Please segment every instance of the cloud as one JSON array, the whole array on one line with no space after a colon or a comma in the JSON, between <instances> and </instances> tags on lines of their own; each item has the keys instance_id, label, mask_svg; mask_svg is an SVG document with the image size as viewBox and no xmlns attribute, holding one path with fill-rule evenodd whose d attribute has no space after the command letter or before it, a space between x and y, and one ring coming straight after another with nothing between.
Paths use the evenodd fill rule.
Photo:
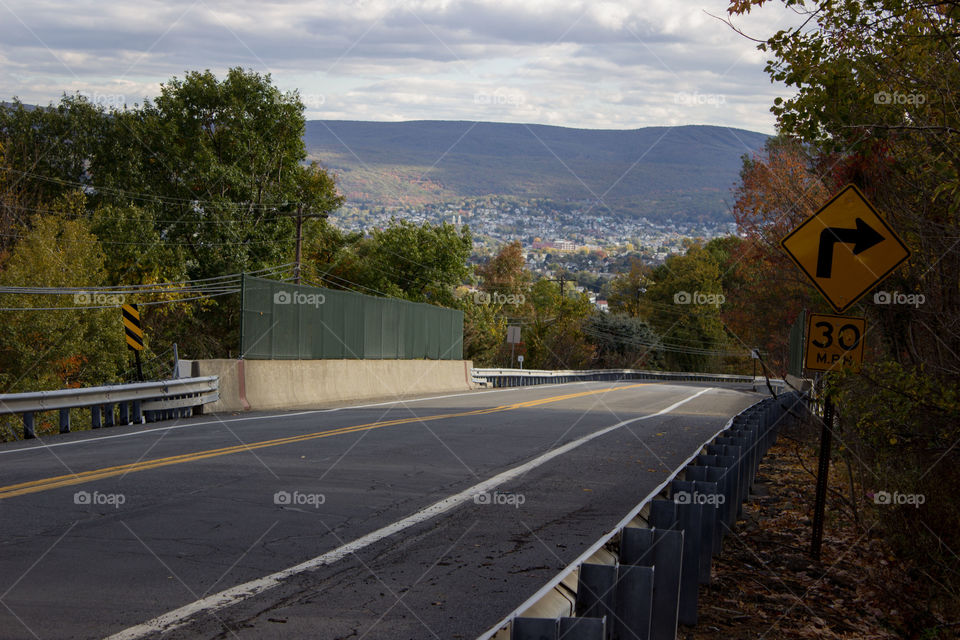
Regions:
<instances>
[{"instance_id":1,"label":"cloud","mask_svg":"<svg viewBox=\"0 0 960 640\"><path fill-rule=\"evenodd\" d=\"M726 124L772 132L769 104L784 89L770 83L762 70L764 57L753 44L705 12L724 16L725 3L718 0L684 0L682 11L670 0L615 2L568 2L557 0L388 0L260 1L170 0L162 2L8 1L0 6L0 84L8 96L45 104L73 91L128 98L131 104L157 92L161 83L188 70L211 69L219 74L236 65L270 73L281 89L297 89L307 97L309 117L387 120L414 119L454 119L535 122L595 128L694 123ZM796 21L796 17L772 6L741 21L753 35L764 36ZM697 97L678 101L678 96L724 96L707 104Z\"/></svg>"}]
</instances>

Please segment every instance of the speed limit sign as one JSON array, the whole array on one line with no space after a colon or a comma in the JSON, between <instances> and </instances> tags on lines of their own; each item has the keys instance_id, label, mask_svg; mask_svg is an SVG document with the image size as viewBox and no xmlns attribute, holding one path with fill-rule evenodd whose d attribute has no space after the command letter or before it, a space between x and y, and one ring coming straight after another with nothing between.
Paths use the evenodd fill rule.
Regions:
<instances>
[{"instance_id":1,"label":"speed limit sign","mask_svg":"<svg viewBox=\"0 0 960 640\"><path fill-rule=\"evenodd\" d=\"M838 371L844 368L859 372L863 357L863 344L865 333L865 318L811 314L808 328L805 363L807 369L823 371Z\"/></svg>"}]
</instances>

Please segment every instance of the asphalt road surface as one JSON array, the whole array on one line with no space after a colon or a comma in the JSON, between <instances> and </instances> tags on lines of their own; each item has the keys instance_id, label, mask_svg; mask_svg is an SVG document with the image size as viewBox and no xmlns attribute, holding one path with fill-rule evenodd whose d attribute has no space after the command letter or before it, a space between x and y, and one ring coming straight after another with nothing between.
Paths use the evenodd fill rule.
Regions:
<instances>
[{"instance_id":1,"label":"asphalt road surface","mask_svg":"<svg viewBox=\"0 0 960 640\"><path fill-rule=\"evenodd\" d=\"M742 386L593 382L486 391L321 411L205 416L138 427L119 427L0 446L0 638L240 638L381 639L474 638L498 621L602 535L735 414L761 397Z\"/></svg>"}]
</instances>

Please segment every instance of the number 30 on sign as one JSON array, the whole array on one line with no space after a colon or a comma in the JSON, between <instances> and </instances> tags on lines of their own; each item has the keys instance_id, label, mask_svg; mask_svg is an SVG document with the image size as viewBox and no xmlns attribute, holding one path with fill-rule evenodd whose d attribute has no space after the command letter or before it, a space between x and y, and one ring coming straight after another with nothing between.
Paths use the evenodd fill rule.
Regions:
<instances>
[{"instance_id":1,"label":"number 30 on sign","mask_svg":"<svg viewBox=\"0 0 960 640\"><path fill-rule=\"evenodd\" d=\"M809 321L805 363L805 368L812 370L829 371L848 369L859 372L863 356L863 341L865 333L865 319L861 318L827 315L811 314Z\"/></svg>"}]
</instances>

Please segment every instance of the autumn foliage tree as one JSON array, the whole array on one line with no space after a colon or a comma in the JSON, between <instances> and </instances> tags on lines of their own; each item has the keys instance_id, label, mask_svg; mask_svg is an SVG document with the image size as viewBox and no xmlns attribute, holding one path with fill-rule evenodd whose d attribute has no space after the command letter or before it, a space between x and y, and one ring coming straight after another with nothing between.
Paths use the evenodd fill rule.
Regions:
<instances>
[{"instance_id":1,"label":"autumn foliage tree","mask_svg":"<svg viewBox=\"0 0 960 640\"><path fill-rule=\"evenodd\" d=\"M739 182L735 188L732 212L743 240L735 245L722 269L727 278L737 277L737 285L724 287L727 299L723 307L723 317L731 331L745 343L760 349L767 355L767 363L779 376L786 373L788 362L788 329L803 309L826 312L829 308L778 245L780 240L827 201L830 195L814 169L813 162L802 145L786 137L769 139L762 154L744 158Z\"/></svg>"},{"instance_id":2,"label":"autumn foliage tree","mask_svg":"<svg viewBox=\"0 0 960 640\"><path fill-rule=\"evenodd\" d=\"M0 392L30 391L112 381L123 368L127 356L119 309L67 309L52 312L39 309L82 306L71 296L40 296L31 294L3 295L3 304L22 309L2 312L3 320L0 324ZM63 213L36 217L7 259L0 266L0 285L38 287L81 287L104 283L106 279L105 256L97 238L74 206L82 196L54 204Z\"/></svg>"},{"instance_id":3,"label":"autumn foliage tree","mask_svg":"<svg viewBox=\"0 0 960 640\"><path fill-rule=\"evenodd\" d=\"M857 184L913 252L909 261L882 284L882 290L923 296L922 305L887 304L868 296L848 313L866 316L872 352L861 372L829 376L829 388L841 407L842 429L838 437L863 490L926 496L918 507L864 504L854 495L851 502L870 508L873 522L894 551L931 579L930 611L919 613L914 631L932 637L960 612L960 563L954 551L960 547L960 510L954 493L960 484L960 407L957 381L960 377L960 109L956 89L960 81L960 7L956 3L919 0L854 0L810 2L784 0L803 20L797 27L777 32L759 46L772 56L766 67L772 79L785 83L796 93L788 99L777 99L773 107L781 136L790 138L806 158L787 191L778 179L787 167L775 155L764 163L782 170L748 169L738 195L739 221L754 249L762 250L779 232L788 193L808 211L847 183ZM764 4L764 0L736 0L729 5L730 14L741 16ZM775 260L775 250L764 254Z\"/></svg>"}]
</instances>

